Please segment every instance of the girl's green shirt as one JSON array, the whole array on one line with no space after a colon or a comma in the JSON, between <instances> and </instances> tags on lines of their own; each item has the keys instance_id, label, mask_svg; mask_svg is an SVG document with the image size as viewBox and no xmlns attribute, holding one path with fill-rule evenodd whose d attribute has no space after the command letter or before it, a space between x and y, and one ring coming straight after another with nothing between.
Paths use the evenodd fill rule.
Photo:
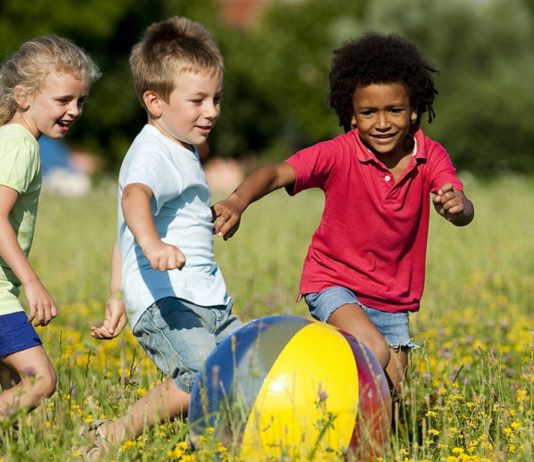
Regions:
<instances>
[{"instance_id":1,"label":"girl's green shirt","mask_svg":"<svg viewBox=\"0 0 534 462\"><path fill-rule=\"evenodd\" d=\"M8 124L0 127L0 185L9 187L16 191L19 195L15 205L9 215L9 221L15 231L19 244L24 253L28 257L33 238L39 198L42 183L41 174L41 165L38 142L26 128L18 124ZM24 310L19 300L20 282L0 255L0 315L7 314Z\"/></svg>"}]
</instances>

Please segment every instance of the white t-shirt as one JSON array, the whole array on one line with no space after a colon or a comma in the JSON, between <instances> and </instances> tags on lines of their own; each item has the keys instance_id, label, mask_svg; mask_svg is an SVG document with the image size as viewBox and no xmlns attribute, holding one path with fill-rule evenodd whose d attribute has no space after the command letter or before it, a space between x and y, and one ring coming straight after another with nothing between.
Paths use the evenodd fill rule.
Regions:
<instances>
[{"instance_id":1,"label":"white t-shirt","mask_svg":"<svg viewBox=\"0 0 534 462\"><path fill-rule=\"evenodd\" d=\"M119 248L122 259L122 280L125 303L132 328L145 310L157 300L170 296L181 298L203 306L223 305L231 302L222 274L214 260L213 250L212 217L210 206L210 194L205 176L197 152L193 152L165 137L153 126L145 125L130 147L123 161L119 176L118 238ZM127 184L140 183L148 186L153 192L151 208L156 227L163 241L178 247L185 255L186 263L183 269L166 271L153 270L141 251L125 222L121 206L122 194Z\"/></svg>"}]
</instances>

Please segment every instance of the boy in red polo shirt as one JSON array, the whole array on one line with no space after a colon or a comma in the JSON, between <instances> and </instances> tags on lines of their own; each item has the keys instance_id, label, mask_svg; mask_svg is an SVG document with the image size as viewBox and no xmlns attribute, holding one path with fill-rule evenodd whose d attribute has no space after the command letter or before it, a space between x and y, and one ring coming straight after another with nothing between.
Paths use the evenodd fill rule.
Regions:
<instances>
[{"instance_id":1,"label":"boy in red polo shirt","mask_svg":"<svg viewBox=\"0 0 534 462\"><path fill-rule=\"evenodd\" d=\"M335 51L330 74L330 105L336 112L345 134L297 152L286 161L259 169L248 178L225 200L214 205L215 217L214 232L227 239L237 231L242 213L250 203L277 189L285 187L291 196L311 187L321 188L325 194L325 206L320 224L313 236L304 264L300 288L314 318L329 323L350 333L369 347L384 368L394 390L399 390L406 370L409 350L414 347L408 328L408 313L417 311L423 291L431 193L434 207L439 214L457 226L467 225L474 217L473 204L467 199L448 154L441 145L427 137L419 127L421 116L427 112L430 123L435 114L432 105L436 92L433 81L434 70L415 46L400 36L369 33L358 40L350 41Z\"/></svg>"}]
</instances>

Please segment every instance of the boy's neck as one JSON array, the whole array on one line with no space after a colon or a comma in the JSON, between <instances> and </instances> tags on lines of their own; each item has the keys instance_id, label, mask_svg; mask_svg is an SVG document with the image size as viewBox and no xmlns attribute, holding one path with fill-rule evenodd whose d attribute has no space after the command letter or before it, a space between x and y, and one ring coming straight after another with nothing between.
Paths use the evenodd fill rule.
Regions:
<instances>
[{"instance_id":1,"label":"boy's neck","mask_svg":"<svg viewBox=\"0 0 534 462\"><path fill-rule=\"evenodd\" d=\"M154 126L162 135L175 142L186 149L187 149L192 152L196 151L195 150L194 146L190 144L186 143L183 142L174 136L161 125L156 119L150 118L149 117L148 124Z\"/></svg>"},{"instance_id":2,"label":"boy's neck","mask_svg":"<svg viewBox=\"0 0 534 462\"><path fill-rule=\"evenodd\" d=\"M404 140L402 149L395 153L386 155L382 155L375 153L376 157L388 168L393 175L394 179L397 180L402 174L408 166L414 152L415 144L415 140L413 136L408 135Z\"/></svg>"}]
</instances>

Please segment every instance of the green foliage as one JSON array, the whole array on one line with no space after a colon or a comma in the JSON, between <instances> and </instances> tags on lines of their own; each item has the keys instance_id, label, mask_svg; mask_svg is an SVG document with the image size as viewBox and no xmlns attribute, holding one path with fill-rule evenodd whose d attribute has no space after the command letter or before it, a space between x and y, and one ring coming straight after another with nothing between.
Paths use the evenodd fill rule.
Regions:
<instances>
[{"instance_id":1,"label":"green foliage","mask_svg":"<svg viewBox=\"0 0 534 462\"><path fill-rule=\"evenodd\" d=\"M227 30L225 37L220 37L227 65L225 92L225 106L216 134L215 146L217 152L227 155L259 151L264 156L276 160L286 157L294 150L314 141L330 137L339 132L337 120L327 106L329 60L333 49L343 40L349 38L358 27L358 19L366 1L325 2L320 0L311 0L292 2L273 0L267 4L255 27L243 31Z\"/></svg>"},{"instance_id":2,"label":"green foliage","mask_svg":"<svg viewBox=\"0 0 534 462\"><path fill-rule=\"evenodd\" d=\"M213 153L229 157L239 157L257 153L266 161L283 159L297 149L341 133L336 117L328 106L328 73L332 51L345 40L356 37L367 30L401 33L416 42L441 71L438 77L437 120L424 129L448 149L458 168L479 175L491 176L509 171L516 172L534 172L534 114L529 109L534 102L534 48L534 0L451 0L444 2L429 0L336 0L267 1L252 24L240 28L221 21L225 1L138 0L58 0L53 3L43 0L28 2L4 0L0 4L0 55L5 56L22 41L34 35L54 33L71 38L88 50L101 67L104 76L94 85L84 117L67 140L106 157L110 171L117 168L129 144L146 119L133 91L127 60L130 49L150 23L175 15L185 15L204 24L219 42L226 61L225 92L222 116L210 140Z\"/></svg>"}]
</instances>

